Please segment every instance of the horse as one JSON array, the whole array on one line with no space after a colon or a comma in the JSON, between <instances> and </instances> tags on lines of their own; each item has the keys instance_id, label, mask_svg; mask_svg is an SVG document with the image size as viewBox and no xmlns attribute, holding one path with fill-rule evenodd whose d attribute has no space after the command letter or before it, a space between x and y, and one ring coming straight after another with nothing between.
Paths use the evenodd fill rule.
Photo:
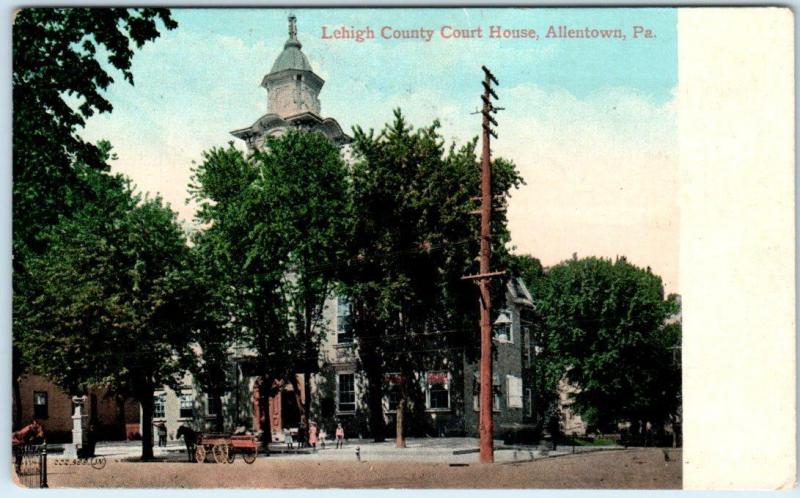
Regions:
<instances>
[{"instance_id":1,"label":"horse","mask_svg":"<svg viewBox=\"0 0 800 498\"><path fill-rule=\"evenodd\" d=\"M181 425L177 430L176 435L176 439L183 437L187 452L189 462L195 462L196 460L195 454L196 450L196 446L198 439L198 433L186 425Z\"/></svg>"},{"instance_id":2,"label":"horse","mask_svg":"<svg viewBox=\"0 0 800 498\"><path fill-rule=\"evenodd\" d=\"M15 432L12 433L12 446L20 446L28 444L33 444L44 439L44 428L37 420L33 420L32 423Z\"/></svg>"},{"instance_id":3,"label":"horse","mask_svg":"<svg viewBox=\"0 0 800 498\"><path fill-rule=\"evenodd\" d=\"M18 474L22 466L24 446L41 442L44 440L45 435L43 426L35 418L32 423L15 432L12 432L12 448L15 458L15 468Z\"/></svg>"}]
</instances>

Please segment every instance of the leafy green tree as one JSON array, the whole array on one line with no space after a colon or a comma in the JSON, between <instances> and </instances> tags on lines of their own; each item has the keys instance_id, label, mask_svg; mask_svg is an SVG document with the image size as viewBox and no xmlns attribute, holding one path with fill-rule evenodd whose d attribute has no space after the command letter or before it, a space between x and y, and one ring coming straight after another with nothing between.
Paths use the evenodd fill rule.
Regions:
<instances>
[{"instance_id":1,"label":"leafy green tree","mask_svg":"<svg viewBox=\"0 0 800 498\"><path fill-rule=\"evenodd\" d=\"M106 152L103 146L85 142L76 133L95 112L111 112L112 106L103 93L113 81L109 69L119 70L128 82L133 83L131 68L134 47L139 48L158 37L159 20L167 30L177 26L166 9L25 8L16 13L12 30L13 162L13 290L13 379L15 399L19 400L19 378L26 369L17 338L24 320L19 319L34 296L27 294L26 282L29 278L26 263L30 254L41 254L46 248L47 239L41 236L46 229L88 202L99 202L94 189L85 182L86 170L108 171ZM20 405L16 402L15 425L20 423Z\"/></svg>"},{"instance_id":2,"label":"leafy green tree","mask_svg":"<svg viewBox=\"0 0 800 498\"><path fill-rule=\"evenodd\" d=\"M230 312L232 293L226 283L225 272L214 250L218 246L207 239L214 235L200 232L194 238L194 243L190 251L191 278L194 291L193 316L191 322L193 333L192 353L185 356L185 370L191 373L194 381L205 393L216 408L214 423L216 432L225 432L225 422L222 407L222 398L232 387L230 349L235 346L238 336L235 323ZM239 413L234 413L232 419L233 426L239 425Z\"/></svg>"},{"instance_id":3,"label":"leafy green tree","mask_svg":"<svg viewBox=\"0 0 800 498\"><path fill-rule=\"evenodd\" d=\"M17 12L13 27L13 180L15 257L29 246L38 247L36 234L45 226L56 223L60 215L71 212L93 196L93 190L81 182L80 167L109 171L102 152L97 146L81 139L76 133L95 112L111 112L112 106L103 93L114 80L108 69L119 70L127 82L134 84L131 69L134 45L137 49L159 36L158 25L159 19L168 30L177 26L167 9L87 8L28 8ZM98 52L106 54L101 59Z\"/></svg>"},{"instance_id":4,"label":"leafy green tree","mask_svg":"<svg viewBox=\"0 0 800 498\"><path fill-rule=\"evenodd\" d=\"M576 387L573 406L590 426L604 430L614 430L618 422L629 421L638 427L649 421L656 426L664 423L678 409L680 393L680 370L674 359L675 348L680 347L680 325L675 317L679 310L678 298L673 295L665 297L661 278L646 269L639 268L620 258L613 262L607 259L591 257L569 260L553 267L548 272L536 301L544 326L538 329L537 341L543 351L537 356L538 372L553 393L562 377Z\"/></svg>"},{"instance_id":5,"label":"leafy green tree","mask_svg":"<svg viewBox=\"0 0 800 498\"><path fill-rule=\"evenodd\" d=\"M378 135L358 128L354 130L354 152L358 160L352 171L354 227L350 242L351 260L342 276L345 292L354 305L354 321L360 360L367 374L371 429L376 440L383 440L383 413L381 405L384 372L396 372L392 387L398 400L395 421L398 447L405 447L404 417L406 410L424 408L418 403L410 407L417 383L410 382L416 372L429 367L441 367L443 360L455 350L469 349L477 335L453 334L453 330L477 330L476 290L460 278L474 269L473 259L478 252L478 221L468 213L476 207L471 198L478 194L480 185L474 141L458 149L453 145L446 149L436 121L429 127L412 130L398 109L392 122ZM493 192L502 198L521 182L513 163L496 159ZM494 220L494 249L501 261L509 238L503 212L498 212Z\"/></svg>"},{"instance_id":6,"label":"leafy green tree","mask_svg":"<svg viewBox=\"0 0 800 498\"><path fill-rule=\"evenodd\" d=\"M143 433L142 459L152 459L152 420L155 389L165 384L177 387L181 377L180 358L187 351L191 336L191 322L194 297L187 257L188 247L174 214L160 199L140 199L122 178L88 170L85 179L102 202L89 203L44 232L47 250L29 261L30 285L37 298L30 303L19 338L27 363L72 393L79 393L92 386L104 386L121 395L135 399L141 404Z\"/></svg>"},{"instance_id":7,"label":"leafy green tree","mask_svg":"<svg viewBox=\"0 0 800 498\"><path fill-rule=\"evenodd\" d=\"M508 272L522 279L529 290L534 294L538 294L536 291L542 283L545 276L545 270L539 259L529 255L523 254L520 255L514 254L508 256L508 261L507 266Z\"/></svg>"},{"instance_id":8,"label":"leafy green tree","mask_svg":"<svg viewBox=\"0 0 800 498\"><path fill-rule=\"evenodd\" d=\"M191 192L200 205L198 220L209 225L204 236L213 243L229 277L229 286L236 290L231 312L244 331L242 341L258 353L262 384L269 392L277 382L285 381L293 384L302 418L307 418L310 408L310 376L319 369L319 344L326 334L322 316L325 300L331 293L337 263L343 253L349 215L347 172L336 146L321 134L290 131L281 137L269 139L266 149L247 158L235 148L213 149L205 154L203 163L196 169ZM304 375L305 403L300 403L298 374Z\"/></svg>"}]
</instances>

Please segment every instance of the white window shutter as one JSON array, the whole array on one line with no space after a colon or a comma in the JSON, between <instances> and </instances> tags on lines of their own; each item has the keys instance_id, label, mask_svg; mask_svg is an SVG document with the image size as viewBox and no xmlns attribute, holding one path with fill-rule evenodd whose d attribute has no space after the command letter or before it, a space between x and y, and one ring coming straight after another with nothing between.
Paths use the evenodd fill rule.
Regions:
<instances>
[{"instance_id":1,"label":"white window shutter","mask_svg":"<svg viewBox=\"0 0 800 498\"><path fill-rule=\"evenodd\" d=\"M508 408L523 408L522 398L523 396L522 389L522 379L519 377L509 375L507 376Z\"/></svg>"}]
</instances>

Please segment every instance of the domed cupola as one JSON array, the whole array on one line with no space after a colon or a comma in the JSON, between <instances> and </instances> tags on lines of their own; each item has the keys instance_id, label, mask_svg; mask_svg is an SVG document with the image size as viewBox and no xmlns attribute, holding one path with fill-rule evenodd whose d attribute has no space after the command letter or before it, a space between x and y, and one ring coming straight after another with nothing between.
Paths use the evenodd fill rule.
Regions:
<instances>
[{"instance_id":1,"label":"domed cupola","mask_svg":"<svg viewBox=\"0 0 800 498\"><path fill-rule=\"evenodd\" d=\"M335 119L322 117L320 101L318 97L324 82L313 70L306 56L302 51L302 45L297 38L296 19L292 14L289 18L289 37L269 73L264 76L261 84L267 91L267 112L250 126L232 131L232 135L244 141L250 151L263 150L269 137L277 137L291 129L322 133L344 151L352 139L345 133Z\"/></svg>"},{"instance_id":2,"label":"domed cupola","mask_svg":"<svg viewBox=\"0 0 800 498\"><path fill-rule=\"evenodd\" d=\"M286 70L313 71L309 62L302 50L302 45L296 37L296 29L294 26L294 16L290 17L290 27L289 38L284 45L284 49L274 63L270 71L270 74Z\"/></svg>"},{"instance_id":3,"label":"domed cupola","mask_svg":"<svg viewBox=\"0 0 800 498\"><path fill-rule=\"evenodd\" d=\"M314 73L306 56L302 51L302 45L297 38L296 18L292 15L289 19L289 38L286 42L283 50L274 63L270 71L262 80L262 86L268 90L268 113L273 113L282 117L286 117L306 112L320 113L319 93L325 81Z\"/></svg>"}]
</instances>

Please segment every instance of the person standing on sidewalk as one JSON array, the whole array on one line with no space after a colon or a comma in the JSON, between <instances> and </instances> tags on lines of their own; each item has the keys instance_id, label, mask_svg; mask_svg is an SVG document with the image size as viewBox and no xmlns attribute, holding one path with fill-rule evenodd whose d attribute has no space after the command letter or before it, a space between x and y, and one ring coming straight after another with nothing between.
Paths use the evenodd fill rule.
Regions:
<instances>
[{"instance_id":1,"label":"person standing on sidewalk","mask_svg":"<svg viewBox=\"0 0 800 498\"><path fill-rule=\"evenodd\" d=\"M311 446L314 452L316 452L316 448L318 440L317 426L315 422L311 422L310 424L308 436L309 445Z\"/></svg>"},{"instance_id":2,"label":"person standing on sidewalk","mask_svg":"<svg viewBox=\"0 0 800 498\"><path fill-rule=\"evenodd\" d=\"M344 430L341 423L338 423L335 433L336 441L336 449L338 449L343 448L344 436Z\"/></svg>"},{"instance_id":3,"label":"person standing on sidewalk","mask_svg":"<svg viewBox=\"0 0 800 498\"><path fill-rule=\"evenodd\" d=\"M291 449L290 450L294 449L293 444L293 437L289 428L284 428L283 433L284 431L284 440L287 446L287 449Z\"/></svg>"},{"instance_id":4,"label":"person standing on sidewalk","mask_svg":"<svg viewBox=\"0 0 800 498\"><path fill-rule=\"evenodd\" d=\"M158 423L157 427L158 431L158 447L167 447L167 427L163 421Z\"/></svg>"},{"instance_id":5,"label":"person standing on sidewalk","mask_svg":"<svg viewBox=\"0 0 800 498\"><path fill-rule=\"evenodd\" d=\"M323 426L319 431L319 440L321 447L321 449L325 449L326 445L327 433Z\"/></svg>"}]
</instances>

